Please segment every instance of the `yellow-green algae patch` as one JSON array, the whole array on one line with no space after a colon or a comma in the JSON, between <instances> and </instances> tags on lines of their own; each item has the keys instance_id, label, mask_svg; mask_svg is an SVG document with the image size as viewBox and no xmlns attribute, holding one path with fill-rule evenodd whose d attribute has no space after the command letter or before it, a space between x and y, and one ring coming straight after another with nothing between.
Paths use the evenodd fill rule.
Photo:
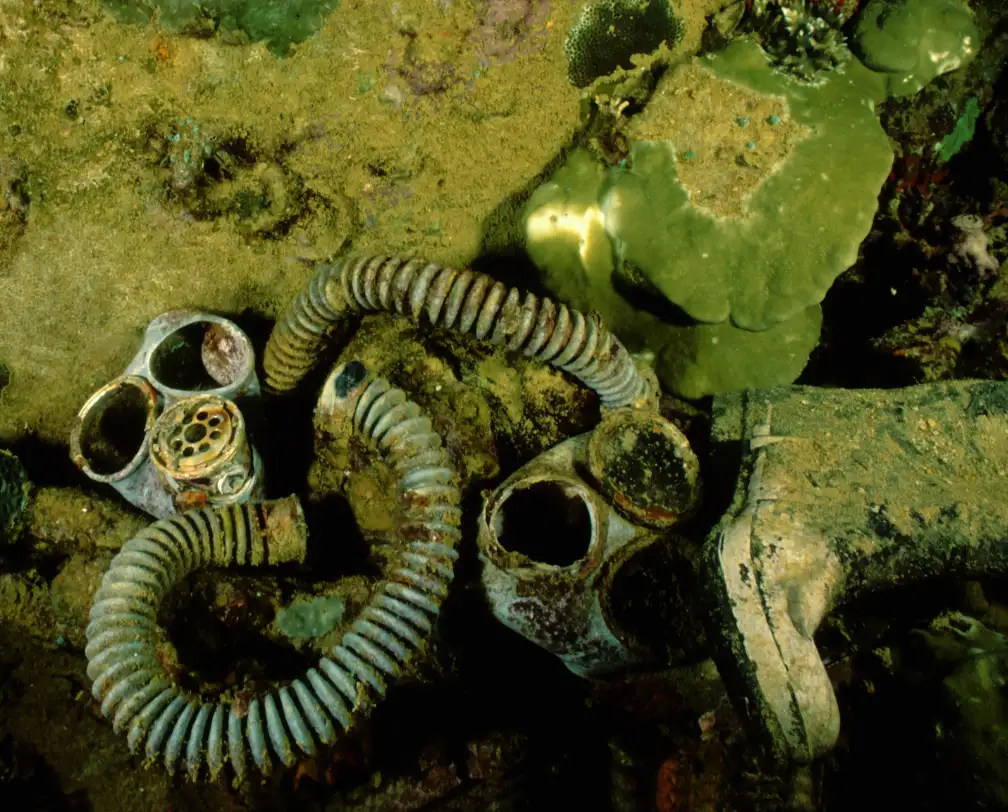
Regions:
<instances>
[{"instance_id":1,"label":"yellow-green algae patch","mask_svg":"<svg viewBox=\"0 0 1008 812\"><path fill-rule=\"evenodd\" d=\"M328 256L350 241L360 250L421 253L446 263L467 264L480 250L483 222L500 201L521 190L559 152L578 122L578 91L567 83L561 42L575 8L563 3L550 4L550 16L505 58L486 58L473 42L479 4L460 2L446 8L419 0L343 3L316 38L298 45L292 58L277 60L263 47L171 36L152 27L116 24L90 1L63 9L26 2L6 3L0 13L0 90L4 111L0 155L24 162L31 201L26 226L0 256L4 316L0 330L0 357L12 376L1 397L0 442L31 431L62 443L76 411L92 390L124 369L149 319L167 309L186 306L234 312L250 309L274 316L308 279L308 262ZM194 148L208 147L223 164L240 149L238 174L180 190L193 177L178 169L198 156L182 149L169 167L164 145L184 127L211 133L206 144L194 136ZM418 95L432 63L449 65L452 78L439 90ZM272 205L269 234L249 226L248 206ZM222 196L211 217L190 205L193 193Z\"/></svg>"}]
</instances>

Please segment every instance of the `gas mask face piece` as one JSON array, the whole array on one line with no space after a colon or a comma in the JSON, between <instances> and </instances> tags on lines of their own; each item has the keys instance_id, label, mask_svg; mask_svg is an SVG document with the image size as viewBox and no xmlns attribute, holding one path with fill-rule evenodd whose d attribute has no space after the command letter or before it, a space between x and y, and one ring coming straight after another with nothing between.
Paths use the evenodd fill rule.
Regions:
<instances>
[{"instance_id":1,"label":"gas mask face piece","mask_svg":"<svg viewBox=\"0 0 1008 812\"><path fill-rule=\"evenodd\" d=\"M244 501L261 495L262 465L258 454L248 441L245 420L234 400L260 397L252 343L236 324L216 315L190 310L175 310L156 317L147 328L141 347L123 374L94 392L78 413L71 435L71 458L90 479L109 484L134 505L159 519L187 508L207 505L220 506Z\"/></svg>"},{"instance_id":2,"label":"gas mask face piece","mask_svg":"<svg viewBox=\"0 0 1008 812\"><path fill-rule=\"evenodd\" d=\"M613 610L612 592L621 569L635 556L654 543L663 543L667 529L689 515L699 501L699 464L682 433L675 426L652 412L624 409L608 413L595 431L566 440L523 466L486 497L479 519L477 543L483 567L482 584L494 616L512 630L558 656L572 672L585 677L601 676L626 666L647 663L652 655L619 622Z\"/></svg>"}]
</instances>

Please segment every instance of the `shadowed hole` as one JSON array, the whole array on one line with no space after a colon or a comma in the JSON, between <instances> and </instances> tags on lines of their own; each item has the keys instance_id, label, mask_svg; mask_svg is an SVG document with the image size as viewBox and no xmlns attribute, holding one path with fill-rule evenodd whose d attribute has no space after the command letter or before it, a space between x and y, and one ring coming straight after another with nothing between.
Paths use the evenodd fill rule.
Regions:
<instances>
[{"instance_id":1,"label":"shadowed hole","mask_svg":"<svg viewBox=\"0 0 1008 812\"><path fill-rule=\"evenodd\" d=\"M516 490L499 505L493 516L493 526L499 543L508 551L522 554L537 562L559 566L569 566L586 555L592 539L592 520L587 506L581 495L567 492L561 485L551 482L537 482L527 487Z\"/></svg>"}]
</instances>

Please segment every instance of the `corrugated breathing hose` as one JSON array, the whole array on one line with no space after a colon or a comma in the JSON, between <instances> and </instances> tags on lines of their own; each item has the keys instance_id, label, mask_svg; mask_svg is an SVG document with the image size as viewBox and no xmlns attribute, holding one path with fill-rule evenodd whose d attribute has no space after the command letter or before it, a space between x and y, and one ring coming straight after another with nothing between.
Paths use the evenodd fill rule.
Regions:
<instances>
[{"instance_id":1,"label":"corrugated breathing hose","mask_svg":"<svg viewBox=\"0 0 1008 812\"><path fill-rule=\"evenodd\" d=\"M574 375L599 394L603 408L642 405L649 397L649 386L618 339L603 326L599 318L504 285L481 273L444 267L420 259L380 256L345 257L321 268L274 327L264 354L265 387L276 394L292 391L318 360L330 336L348 328L361 311L385 310L417 320L424 316L433 326L451 328L551 364Z\"/></svg>"},{"instance_id":2,"label":"corrugated breathing hose","mask_svg":"<svg viewBox=\"0 0 1008 812\"><path fill-rule=\"evenodd\" d=\"M382 379L368 380L363 364L354 361L333 372L319 405L337 423L348 423L380 450L397 476L401 513L395 530L399 560L337 645L301 678L247 700L202 697L181 689L163 665L159 653L166 635L156 620L164 596L190 572L204 566L271 565L304 559L308 534L297 498L189 511L153 523L125 544L114 558L93 601L87 631L88 674L103 714L112 720L116 732L125 732L131 751L143 750L151 761L160 757L171 774L182 764L193 781L206 769L211 780L220 776L229 762L238 783L248 778L248 756L261 774L271 772L272 754L288 767L298 761L298 750L311 758L320 744L331 744L382 696L429 637L452 578L461 516L457 475L428 417L400 391Z\"/></svg>"}]
</instances>

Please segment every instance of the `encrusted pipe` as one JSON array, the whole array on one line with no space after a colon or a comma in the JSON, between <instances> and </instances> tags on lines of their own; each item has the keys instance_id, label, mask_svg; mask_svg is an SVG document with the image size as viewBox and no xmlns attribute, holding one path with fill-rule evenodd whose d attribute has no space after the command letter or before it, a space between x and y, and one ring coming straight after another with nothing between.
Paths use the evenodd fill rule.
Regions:
<instances>
[{"instance_id":1,"label":"encrusted pipe","mask_svg":"<svg viewBox=\"0 0 1008 812\"><path fill-rule=\"evenodd\" d=\"M347 328L361 311L385 310L417 320L425 317L432 326L456 329L553 365L575 376L599 394L603 407L639 406L647 401L650 388L624 347L598 318L505 285L479 272L447 268L424 260L382 256L347 257L321 268L275 326L266 348L264 362L267 389L278 394L292 390L317 361L330 335Z\"/></svg>"},{"instance_id":2,"label":"encrusted pipe","mask_svg":"<svg viewBox=\"0 0 1008 812\"><path fill-rule=\"evenodd\" d=\"M335 416L344 418L382 451L398 475L398 490L404 506L396 531L400 560L338 644L299 680L263 693L246 702L235 699L205 699L178 686L159 660L159 646L165 635L156 620L164 596L191 571L203 566L265 565L304 559L307 533L297 497L186 512L154 523L127 542L114 558L93 601L87 633L88 675L103 713L127 739L132 752L142 749L150 760L161 759L171 774L183 767L193 781L205 773L215 780L229 762L237 783L249 777L249 760L261 774L271 773L275 758L287 766L333 742L379 699L429 637L453 575L460 520L458 478L429 421L403 393L381 380L367 381L361 364L351 363L330 379L335 390L329 400Z\"/></svg>"}]
</instances>

